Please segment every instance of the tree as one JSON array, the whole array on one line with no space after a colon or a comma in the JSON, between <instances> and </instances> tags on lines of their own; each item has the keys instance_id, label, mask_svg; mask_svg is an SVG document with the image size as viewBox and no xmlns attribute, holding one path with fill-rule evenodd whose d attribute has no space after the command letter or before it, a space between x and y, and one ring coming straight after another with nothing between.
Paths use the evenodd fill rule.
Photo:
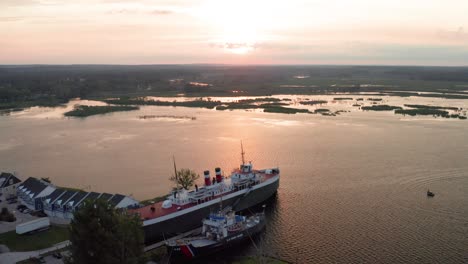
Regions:
<instances>
[{"instance_id":1,"label":"tree","mask_svg":"<svg viewBox=\"0 0 468 264\"><path fill-rule=\"evenodd\" d=\"M16 221L16 217L10 212L9 212L8 208L5 207L1 209L0 216L0 221L12 222Z\"/></svg>"},{"instance_id":2,"label":"tree","mask_svg":"<svg viewBox=\"0 0 468 264\"><path fill-rule=\"evenodd\" d=\"M193 171L189 169L181 169L177 171L177 176L176 178L174 174L170 179L170 180L179 185L183 188L187 190L191 187L192 187L195 181L199 179L200 176Z\"/></svg>"},{"instance_id":3,"label":"tree","mask_svg":"<svg viewBox=\"0 0 468 264\"><path fill-rule=\"evenodd\" d=\"M70 263L128 263L135 264L144 262L143 252L144 248L144 238L141 219L136 215L131 215L124 212L117 211L113 206L99 199L95 201L85 201L84 205L74 213L74 218L70 225L71 257Z\"/></svg>"}]
</instances>

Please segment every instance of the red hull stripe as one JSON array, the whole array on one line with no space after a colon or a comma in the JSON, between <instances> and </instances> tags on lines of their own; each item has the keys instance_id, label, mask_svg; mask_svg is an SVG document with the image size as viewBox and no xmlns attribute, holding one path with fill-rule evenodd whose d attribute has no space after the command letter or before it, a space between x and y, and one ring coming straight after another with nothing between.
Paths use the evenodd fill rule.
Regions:
<instances>
[{"instance_id":1,"label":"red hull stripe","mask_svg":"<svg viewBox=\"0 0 468 264\"><path fill-rule=\"evenodd\" d=\"M182 246L180 246L182 253L189 259L190 259L194 256L193 253L189 247L190 246L184 245Z\"/></svg>"}]
</instances>

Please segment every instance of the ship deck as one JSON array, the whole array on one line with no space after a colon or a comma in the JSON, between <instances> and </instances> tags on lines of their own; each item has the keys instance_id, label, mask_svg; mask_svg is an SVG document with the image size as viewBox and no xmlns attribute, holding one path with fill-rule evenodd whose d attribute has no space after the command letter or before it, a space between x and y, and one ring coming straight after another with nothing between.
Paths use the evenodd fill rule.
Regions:
<instances>
[{"instance_id":1,"label":"ship deck","mask_svg":"<svg viewBox=\"0 0 468 264\"><path fill-rule=\"evenodd\" d=\"M178 211L181 211L197 205L197 203L191 203L184 205L177 205L173 204L173 206L169 208L163 208L162 205L164 201L160 201L137 209L128 210L132 213L139 214L141 219L144 221L160 217L174 213ZM263 176L263 183L269 179L279 174L278 173L270 174L263 173L260 171L254 171L255 173ZM227 195L236 191L233 190L210 198L204 202L211 200L219 198L219 197Z\"/></svg>"}]
</instances>

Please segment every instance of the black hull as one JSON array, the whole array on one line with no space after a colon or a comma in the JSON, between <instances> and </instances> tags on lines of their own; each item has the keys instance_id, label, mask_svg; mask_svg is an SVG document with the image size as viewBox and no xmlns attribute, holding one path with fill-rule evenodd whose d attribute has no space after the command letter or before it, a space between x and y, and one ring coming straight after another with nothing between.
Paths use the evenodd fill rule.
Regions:
<instances>
[{"instance_id":1,"label":"black hull","mask_svg":"<svg viewBox=\"0 0 468 264\"><path fill-rule=\"evenodd\" d=\"M219 203L214 203L214 204L206 206L191 212L160 222L143 226L145 237L145 244L148 245L159 242L181 233L187 232L196 228L201 227L203 218L207 217L212 212L219 210ZM238 196L227 199L222 201L223 207L228 206L233 206L233 211L241 211L255 206L262 203L275 194L279 186L279 177L277 180L269 184L259 188L251 190L248 194L244 196L244 192Z\"/></svg>"},{"instance_id":2,"label":"black hull","mask_svg":"<svg viewBox=\"0 0 468 264\"><path fill-rule=\"evenodd\" d=\"M251 239L262 231L265 227L265 223L264 216L259 224L247 230L241 231L243 232L234 233L212 245L201 247L195 247L191 245L182 245L172 246L166 245L167 251L171 258L172 259L178 261L185 261L203 257L208 256L228 248L236 247L244 243L249 243Z\"/></svg>"}]
</instances>

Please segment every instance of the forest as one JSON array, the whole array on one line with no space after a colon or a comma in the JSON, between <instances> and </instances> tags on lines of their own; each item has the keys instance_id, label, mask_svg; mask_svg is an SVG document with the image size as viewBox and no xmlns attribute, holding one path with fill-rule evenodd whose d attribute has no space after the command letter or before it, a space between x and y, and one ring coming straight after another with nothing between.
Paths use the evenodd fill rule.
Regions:
<instances>
[{"instance_id":1,"label":"forest","mask_svg":"<svg viewBox=\"0 0 468 264\"><path fill-rule=\"evenodd\" d=\"M0 70L0 109L11 109L32 106L52 106L66 103L70 98L98 99L128 96L174 96L182 94L195 97L208 96L242 96L253 95L257 96L279 94L323 94L368 92L385 93L402 96L419 95L414 92L435 92L440 94L426 96L450 98L468 98L468 67L425 67L393 66L310 66L304 65L288 66L284 65L268 66L204 65L1 65Z\"/></svg>"}]
</instances>

